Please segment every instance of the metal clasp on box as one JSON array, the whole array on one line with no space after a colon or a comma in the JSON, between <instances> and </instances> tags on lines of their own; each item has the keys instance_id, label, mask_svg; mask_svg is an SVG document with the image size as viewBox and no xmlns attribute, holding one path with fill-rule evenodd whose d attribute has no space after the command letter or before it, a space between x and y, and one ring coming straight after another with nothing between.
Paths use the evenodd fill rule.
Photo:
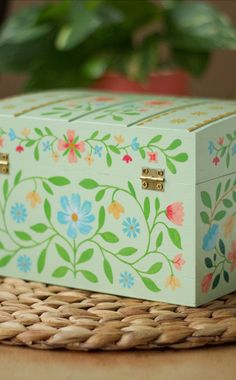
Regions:
<instances>
[{"instance_id":1,"label":"metal clasp on box","mask_svg":"<svg viewBox=\"0 0 236 380\"><path fill-rule=\"evenodd\" d=\"M164 191L165 174L164 170L160 169L146 168L142 168L142 174L140 178L141 180L142 185L142 189L148 190L163 191Z\"/></svg>"},{"instance_id":2,"label":"metal clasp on box","mask_svg":"<svg viewBox=\"0 0 236 380\"><path fill-rule=\"evenodd\" d=\"M0 174L8 174L9 172L9 155L6 153L0 153Z\"/></svg>"}]
</instances>

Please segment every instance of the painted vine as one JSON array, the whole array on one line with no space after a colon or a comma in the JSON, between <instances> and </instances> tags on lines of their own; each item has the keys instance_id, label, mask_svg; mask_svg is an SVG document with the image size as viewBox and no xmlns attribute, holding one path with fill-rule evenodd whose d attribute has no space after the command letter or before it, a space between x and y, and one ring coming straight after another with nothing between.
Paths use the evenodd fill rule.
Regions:
<instances>
[{"instance_id":1,"label":"painted vine","mask_svg":"<svg viewBox=\"0 0 236 380\"><path fill-rule=\"evenodd\" d=\"M224 161L225 161L226 167L229 168L231 161L233 157L236 157L236 131L235 131L231 133L227 133L226 136L222 136L217 139L217 141L213 142L214 141L209 141L208 146L208 150L210 155L213 155L212 162L215 166L219 165L220 164Z\"/></svg>"}]
</instances>

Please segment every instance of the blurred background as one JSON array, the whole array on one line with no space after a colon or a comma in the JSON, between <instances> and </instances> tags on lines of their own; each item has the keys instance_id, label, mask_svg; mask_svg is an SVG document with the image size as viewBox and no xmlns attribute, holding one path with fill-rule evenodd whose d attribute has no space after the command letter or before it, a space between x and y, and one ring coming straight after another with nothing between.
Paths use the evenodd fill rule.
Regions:
<instances>
[{"instance_id":1,"label":"blurred background","mask_svg":"<svg viewBox=\"0 0 236 380\"><path fill-rule=\"evenodd\" d=\"M88 87L114 90L229 98L236 98L236 0L189 1L179 0L47 0L0 0L0 98L27 91L32 91L50 88Z\"/></svg>"}]
</instances>

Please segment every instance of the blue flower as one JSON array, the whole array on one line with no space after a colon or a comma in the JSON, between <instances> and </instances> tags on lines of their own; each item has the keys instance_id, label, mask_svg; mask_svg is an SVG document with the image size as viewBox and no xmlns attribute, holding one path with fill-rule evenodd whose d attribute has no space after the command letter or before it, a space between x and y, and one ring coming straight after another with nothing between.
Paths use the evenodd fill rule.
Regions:
<instances>
[{"instance_id":1,"label":"blue flower","mask_svg":"<svg viewBox=\"0 0 236 380\"><path fill-rule=\"evenodd\" d=\"M209 141L208 146L208 150L210 155L213 153L214 149L214 143L211 141Z\"/></svg>"},{"instance_id":2,"label":"blue flower","mask_svg":"<svg viewBox=\"0 0 236 380\"><path fill-rule=\"evenodd\" d=\"M94 149L94 153L96 156L97 154L100 159L102 156L102 151L103 147L102 146L98 146L96 145Z\"/></svg>"},{"instance_id":3,"label":"blue flower","mask_svg":"<svg viewBox=\"0 0 236 380\"><path fill-rule=\"evenodd\" d=\"M131 146L134 151L137 151L138 150L140 145L138 141L137 142L137 137L136 137L134 138L133 138L131 142Z\"/></svg>"},{"instance_id":4,"label":"blue flower","mask_svg":"<svg viewBox=\"0 0 236 380\"><path fill-rule=\"evenodd\" d=\"M236 144L234 144L232 148L232 155L236 155Z\"/></svg>"},{"instance_id":5,"label":"blue flower","mask_svg":"<svg viewBox=\"0 0 236 380\"><path fill-rule=\"evenodd\" d=\"M43 144L43 150L44 152L52 150L51 149L50 141L45 141L41 144Z\"/></svg>"},{"instance_id":6,"label":"blue flower","mask_svg":"<svg viewBox=\"0 0 236 380\"><path fill-rule=\"evenodd\" d=\"M213 249L216 245L218 239L219 231L219 225L215 224L213 224L210 228L207 233L204 237L203 239L203 243L202 247L205 251L209 251Z\"/></svg>"},{"instance_id":7,"label":"blue flower","mask_svg":"<svg viewBox=\"0 0 236 380\"><path fill-rule=\"evenodd\" d=\"M130 219L132 218L129 217L125 219L122 224L123 226L123 231L129 238L134 237L135 239L140 232L140 225L136 219L134 218Z\"/></svg>"},{"instance_id":8,"label":"blue flower","mask_svg":"<svg viewBox=\"0 0 236 380\"><path fill-rule=\"evenodd\" d=\"M17 223L25 222L27 217L27 211L24 205L22 204L16 203L15 205L11 207L11 213L13 220Z\"/></svg>"},{"instance_id":9,"label":"blue flower","mask_svg":"<svg viewBox=\"0 0 236 380\"><path fill-rule=\"evenodd\" d=\"M10 127L8 135L10 139L10 141L14 141L17 137L13 129L11 128Z\"/></svg>"},{"instance_id":10,"label":"blue flower","mask_svg":"<svg viewBox=\"0 0 236 380\"><path fill-rule=\"evenodd\" d=\"M32 262L29 256L23 255L22 255L17 258L17 266L20 271L26 273L30 271L32 266Z\"/></svg>"},{"instance_id":11,"label":"blue flower","mask_svg":"<svg viewBox=\"0 0 236 380\"><path fill-rule=\"evenodd\" d=\"M61 197L61 204L63 211L59 211L57 215L58 222L62 224L68 224L67 235L74 240L77 236L78 230L82 234L87 234L91 231L92 227L90 225L95 219L94 215L91 214L92 204L88 201L81 202L80 196L77 192L77 194L72 194L70 198L66 196Z\"/></svg>"},{"instance_id":12,"label":"blue flower","mask_svg":"<svg viewBox=\"0 0 236 380\"><path fill-rule=\"evenodd\" d=\"M135 281L134 278L131 273L127 272L123 272L120 274L119 281L120 285L125 288L131 288L134 284Z\"/></svg>"}]
</instances>

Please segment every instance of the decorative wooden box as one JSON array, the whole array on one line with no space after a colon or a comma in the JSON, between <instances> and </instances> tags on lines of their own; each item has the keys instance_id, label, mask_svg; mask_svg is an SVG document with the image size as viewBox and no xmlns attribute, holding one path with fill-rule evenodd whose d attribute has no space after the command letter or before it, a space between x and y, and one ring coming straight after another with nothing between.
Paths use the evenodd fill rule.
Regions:
<instances>
[{"instance_id":1,"label":"decorative wooden box","mask_svg":"<svg viewBox=\"0 0 236 380\"><path fill-rule=\"evenodd\" d=\"M20 277L29 280L40 281L108 293L194 306L202 304L236 289L236 102L219 100L126 95L85 91L51 91L7 99L0 102L0 275Z\"/></svg>"}]
</instances>

